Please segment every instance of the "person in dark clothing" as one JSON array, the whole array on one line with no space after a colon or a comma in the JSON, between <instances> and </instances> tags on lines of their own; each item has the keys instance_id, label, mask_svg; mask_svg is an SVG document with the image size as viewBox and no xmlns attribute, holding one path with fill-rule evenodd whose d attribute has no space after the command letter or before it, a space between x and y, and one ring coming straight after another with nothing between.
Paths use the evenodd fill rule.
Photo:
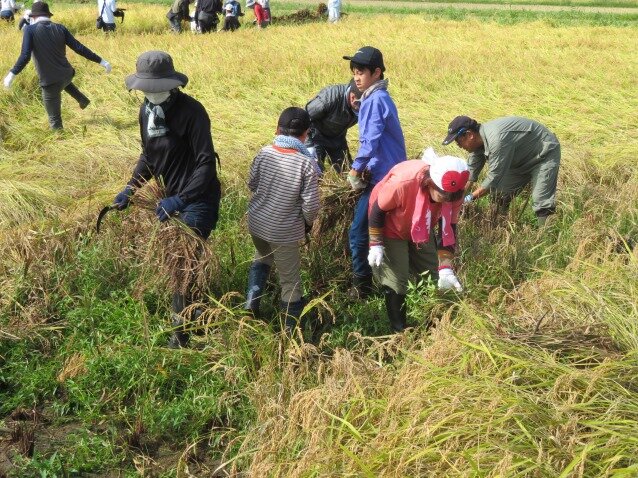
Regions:
<instances>
[{"instance_id":1,"label":"person in dark clothing","mask_svg":"<svg viewBox=\"0 0 638 478\"><path fill-rule=\"evenodd\" d=\"M174 70L171 55L160 51L150 51L142 54L137 60L136 72L125 79L127 89L141 90L145 96L139 115L142 152L128 184L114 199L114 205L121 210L126 208L133 193L151 179L161 180L165 188L166 197L159 201L156 211L157 218L162 222L174 217L186 224L203 239L207 239L217 223L221 190L216 170L215 153L210 128L210 118L201 103L180 91L178 87L187 85L187 76ZM169 342L171 348L186 347L190 335L183 330L184 321L183 311L193 301L190 295L174 293L172 303L172 322L176 329Z\"/></svg>"},{"instance_id":2,"label":"person in dark clothing","mask_svg":"<svg viewBox=\"0 0 638 478\"><path fill-rule=\"evenodd\" d=\"M221 0L198 0L195 15L195 21L201 33L206 33L217 30L217 26L219 22L218 14L222 14L222 4Z\"/></svg>"},{"instance_id":3,"label":"person in dark clothing","mask_svg":"<svg viewBox=\"0 0 638 478\"><path fill-rule=\"evenodd\" d=\"M307 147L314 147L318 162L323 171L326 154L330 157L331 164L338 173L342 172L348 149L346 135L348 129L357 123L358 117L359 101L362 94L356 87L353 79L347 84L332 85L324 88L305 107L311 118L311 127Z\"/></svg>"},{"instance_id":4,"label":"person in dark clothing","mask_svg":"<svg viewBox=\"0 0 638 478\"><path fill-rule=\"evenodd\" d=\"M234 0L229 0L224 5L224 24L223 31L234 31L240 27L239 17L245 15L241 10L241 6L238 1Z\"/></svg>"},{"instance_id":5,"label":"person in dark clothing","mask_svg":"<svg viewBox=\"0 0 638 478\"><path fill-rule=\"evenodd\" d=\"M35 2L32 7L31 16L33 23L24 27L22 49L19 58L4 80L4 88L9 88L17 75L23 70L33 55L34 63L40 82L44 106L49 118L49 122L52 129L63 129L61 113L61 92L64 90L77 100L82 109L89 105L89 100L72 82L75 71L66 58L66 46L70 47L73 51L89 60L100 64L109 74L111 70L111 65L82 44L62 25L54 23L49 19L52 15L46 2Z\"/></svg>"},{"instance_id":6,"label":"person in dark clothing","mask_svg":"<svg viewBox=\"0 0 638 478\"><path fill-rule=\"evenodd\" d=\"M182 21L192 21L189 12L189 5L194 0L174 0L171 8L166 15L169 22L170 27L173 32L180 33L182 29L181 25Z\"/></svg>"}]
</instances>

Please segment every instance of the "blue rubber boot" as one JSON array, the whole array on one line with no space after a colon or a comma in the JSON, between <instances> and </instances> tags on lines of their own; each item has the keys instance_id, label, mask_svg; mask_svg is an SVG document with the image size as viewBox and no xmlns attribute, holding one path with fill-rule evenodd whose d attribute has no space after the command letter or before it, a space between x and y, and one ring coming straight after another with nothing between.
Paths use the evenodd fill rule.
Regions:
<instances>
[{"instance_id":1,"label":"blue rubber boot","mask_svg":"<svg viewBox=\"0 0 638 478\"><path fill-rule=\"evenodd\" d=\"M248 285L246 295L245 309L251 311L256 318L259 314L260 302L271 270L271 266L260 262L253 262L250 267L248 277Z\"/></svg>"}]
</instances>

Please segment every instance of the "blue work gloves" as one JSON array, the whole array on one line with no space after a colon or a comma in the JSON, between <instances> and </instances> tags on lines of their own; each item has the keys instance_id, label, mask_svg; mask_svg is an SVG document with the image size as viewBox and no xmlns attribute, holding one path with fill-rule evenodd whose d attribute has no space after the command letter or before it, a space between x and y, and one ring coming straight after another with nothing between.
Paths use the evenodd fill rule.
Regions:
<instances>
[{"instance_id":1,"label":"blue work gloves","mask_svg":"<svg viewBox=\"0 0 638 478\"><path fill-rule=\"evenodd\" d=\"M170 216L174 215L177 212L184 208L186 204L176 195L161 199L156 209L156 215L161 222L168 220Z\"/></svg>"},{"instance_id":2,"label":"blue work gloves","mask_svg":"<svg viewBox=\"0 0 638 478\"><path fill-rule=\"evenodd\" d=\"M112 204L119 210L123 210L127 208L130 202L130 198L134 192L134 188L128 184L121 192L117 194Z\"/></svg>"}]
</instances>

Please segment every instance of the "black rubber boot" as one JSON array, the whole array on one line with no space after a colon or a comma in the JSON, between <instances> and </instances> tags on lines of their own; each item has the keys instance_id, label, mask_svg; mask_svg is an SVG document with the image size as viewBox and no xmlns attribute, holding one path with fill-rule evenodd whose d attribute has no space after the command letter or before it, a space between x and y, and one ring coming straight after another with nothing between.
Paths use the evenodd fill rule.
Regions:
<instances>
[{"instance_id":1,"label":"black rubber boot","mask_svg":"<svg viewBox=\"0 0 638 478\"><path fill-rule=\"evenodd\" d=\"M248 278L248 285L246 295L245 309L251 311L255 317L259 316L259 310L261 298L263 294L265 286L271 270L271 266L260 262L253 262L250 267Z\"/></svg>"},{"instance_id":2,"label":"black rubber boot","mask_svg":"<svg viewBox=\"0 0 638 478\"><path fill-rule=\"evenodd\" d=\"M365 299L372 295L373 289L373 283L371 275L367 276L358 276L354 275L353 280L352 287L348 291L347 296L354 300L360 300Z\"/></svg>"},{"instance_id":3,"label":"black rubber boot","mask_svg":"<svg viewBox=\"0 0 638 478\"><path fill-rule=\"evenodd\" d=\"M172 316L172 321L171 326L175 329L168 342L168 347L172 349L185 348L188 346L189 341L190 337L189 333L184 330L184 321L180 315L174 313Z\"/></svg>"},{"instance_id":4,"label":"black rubber boot","mask_svg":"<svg viewBox=\"0 0 638 478\"><path fill-rule=\"evenodd\" d=\"M303 297L299 301L287 303L288 302L281 302L281 309L283 313L285 318L284 323L285 331L288 336L292 336L295 329L300 323L300 318L306 303Z\"/></svg>"},{"instance_id":5,"label":"black rubber boot","mask_svg":"<svg viewBox=\"0 0 638 478\"><path fill-rule=\"evenodd\" d=\"M175 329L168 341L168 347L174 349L181 348L185 348L188 344L190 338L189 333L184 330L185 325L185 321L181 315L184 309L188 306L190 301L186 295L177 293L174 293L172 299L172 305L171 326Z\"/></svg>"},{"instance_id":6,"label":"black rubber boot","mask_svg":"<svg viewBox=\"0 0 638 478\"><path fill-rule=\"evenodd\" d=\"M405 295L398 294L392 289L388 287L384 287L384 295L387 313L392 328L396 333L403 332L406 327L406 322Z\"/></svg>"}]
</instances>

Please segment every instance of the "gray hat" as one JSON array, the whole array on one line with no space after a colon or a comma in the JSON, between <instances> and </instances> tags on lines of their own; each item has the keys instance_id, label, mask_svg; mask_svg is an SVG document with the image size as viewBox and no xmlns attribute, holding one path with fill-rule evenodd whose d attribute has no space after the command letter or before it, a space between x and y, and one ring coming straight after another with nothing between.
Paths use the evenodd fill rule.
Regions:
<instances>
[{"instance_id":1,"label":"gray hat","mask_svg":"<svg viewBox=\"0 0 638 478\"><path fill-rule=\"evenodd\" d=\"M181 73L175 71L172 58L168 53L160 51L148 51L139 56L136 63L136 72L130 75L125 78L125 83L128 90L139 90L151 93L155 93L169 91L180 86L185 86L188 82L188 77Z\"/></svg>"}]
</instances>

